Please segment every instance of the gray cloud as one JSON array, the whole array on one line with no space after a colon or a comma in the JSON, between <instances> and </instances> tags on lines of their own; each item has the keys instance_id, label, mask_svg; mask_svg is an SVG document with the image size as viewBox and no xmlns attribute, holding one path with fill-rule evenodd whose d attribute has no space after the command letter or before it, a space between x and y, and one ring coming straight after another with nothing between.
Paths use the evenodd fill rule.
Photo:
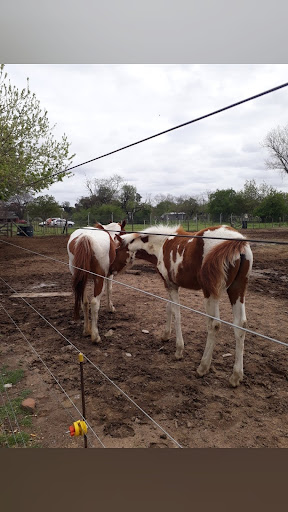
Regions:
<instances>
[{"instance_id":1,"label":"gray cloud","mask_svg":"<svg viewBox=\"0 0 288 512\"><path fill-rule=\"evenodd\" d=\"M10 64L5 66L12 83L21 88L25 86L27 75L30 80L30 87L48 113L52 125L56 123L55 136L59 137L65 132L71 144L71 151L76 153L73 165L81 163L231 104L287 81L288 65L251 65L169 65L118 65L99 64L65 65L24 65ZM283 179L277 172L266 170L264 162L267 155L260 144L270 129L287 124L288 98L288 88L284 89L187 126L81 167L74 170L74 176L50 187L49 191L41 192L51 194L60 202L67 200L72 204L80 197L87 194L84 178L106 178L116 173L135 186L142 197L154 196L161 193L175 195L199 195L221 188L241 189L247 179L255 179L257 183L264 181L272 186L288 192L288 179Z\"/></svg>"}]
</instances>

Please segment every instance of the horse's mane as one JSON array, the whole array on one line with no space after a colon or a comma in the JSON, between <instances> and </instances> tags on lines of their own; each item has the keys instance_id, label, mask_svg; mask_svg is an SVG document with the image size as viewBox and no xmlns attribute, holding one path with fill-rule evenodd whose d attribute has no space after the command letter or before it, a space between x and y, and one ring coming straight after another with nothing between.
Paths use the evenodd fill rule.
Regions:
<instances>
[{"instance_id":1,"label":"horse's mane","mask_svg":"<svg viewBox=\"0 0 288 512\"><path fill-rule=\"evenodd\" d=\"M180 224L175 226L168 226L163 224L159 224L157 225L151 226L148 228L143 230L141 233L148 233L152 235L154 234L159 235L166 235L168 236L177 233L182 229L184 233L184 231Z\"/></svg>"}]
</instances>

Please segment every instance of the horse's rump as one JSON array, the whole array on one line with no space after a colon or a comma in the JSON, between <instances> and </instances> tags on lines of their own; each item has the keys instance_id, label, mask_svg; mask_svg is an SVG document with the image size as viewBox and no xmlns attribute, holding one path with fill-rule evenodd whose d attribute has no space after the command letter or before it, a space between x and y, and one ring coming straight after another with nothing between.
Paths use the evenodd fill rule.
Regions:
<instances>
[{"instance_id":1,"label":"horse's rump","mask_svg":"<svg viewBox=\"0 0 288 512\"><path fill-rule=\"evenodd\" d=\"M90 241L88 237L84 236L80 236L75 242L74 251L72 284L74 292L75 297L74 312L74 319L79 319L79 313L82 301L83 301L84 293L89 277L89 271L91 271L92 249Z\"/></svg>"},{"instance_id":2,"label":"horse's rump","mask_svg":"<svg viewBox=\"0 0 288 512\"><path fill-rule=\"evenodd\" d=\"M244 239L240 241L231 239L231 240L223 242L212 247L205 257L200 270L200 275L199 277L205 297L214 296L218 298L220 295L223 288L228 288L236 277L243 262L246 252L249 247L249 243Z\"/></svg>"}]
</instances>

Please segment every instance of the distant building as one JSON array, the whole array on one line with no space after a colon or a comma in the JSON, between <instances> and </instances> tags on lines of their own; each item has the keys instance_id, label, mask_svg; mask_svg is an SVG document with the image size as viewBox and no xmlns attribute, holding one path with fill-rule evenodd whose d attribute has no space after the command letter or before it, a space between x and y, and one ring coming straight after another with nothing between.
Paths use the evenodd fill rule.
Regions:
<instances>
[{"instance_id":1,"label":"distant building","mask_svg":"<svg viewBox=\"0 0 288 512\"><path fill-rule=\"evenodd\" d=\"M181 221L185 220L186 214L185 212L168 212L170 213L165 213L160 217L161 219L162 220L166 222L171 221Z\"/></svg>"},{"instance_id":2,"label":"distant building","mask_svg":"<svg viewBox=\"0 0 288 512\"><path fill-rule=\"evenodd\" d=\"M10 211L0 210L0 221L1 223L5 222L15 222L17 223L19 219L17 215L14 212Z\"/></svg>"}]
</instances>

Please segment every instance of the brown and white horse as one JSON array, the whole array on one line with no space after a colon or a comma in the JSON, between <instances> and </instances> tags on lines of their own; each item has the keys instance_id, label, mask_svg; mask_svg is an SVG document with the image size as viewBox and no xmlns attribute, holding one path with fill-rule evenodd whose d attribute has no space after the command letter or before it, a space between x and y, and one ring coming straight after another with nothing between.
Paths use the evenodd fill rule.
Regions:
<instances>
[{"instance_id":1,"label":"brown and white horse","mask_svg":"<svg viewBox=\"0 0 288 512\"><path fill-rule=\"evenodd\" d=\"M232 228L225 226L220 226L207 228L193 234L185 232L181 226L171 227L162 225L149 228L142 233L125 234L121 237L123 241L121 245L117 250L117 256L110 270L117 270L134 257L146 260L155 265L163 279L171 301L167 305L167 320L163 340L169 339L171 334L172 313L175 319L176 341L176 359L183 358L184 341L182 336L180 312L178 291L179 287L195 290L202 289L205 300L208 334L205 348L200 365L197 370L198 376L203 376L209 371L216 337L220 327L219 300L223 290L227 291L233 311L234 332L236 340L236 348L233 372L230 378L231 385L236 388L243 379L243 358L245 331L241 329L246 327L245 298L246 288L253 261L253 256L249 244L241 234ZM182 237L174 235L188 235Z\"/></svg>"},{"instance_id":2,"label":"brown and white horse","mask_svg":"<svg viewBox=\"0 0 288 512\"><path fill-rule=\"evenodd\" d=\"M69 266L72 277L72 285L75 299L74 310L74 318L78 320L80 308L82 305L84 316L84 335L91 335L92 342L98 342L101 340L98 329L98 315L101 297L106 286L107 298L107 307L110 312L115 311L111 296L112 290L112 282L113 276L110 272L110 267L114 260L116 255L116 249L119 244L117 238L120 233L125 233L124 229L126 222L125 220L120 223L112 223L105 225L97 223L94 228L89 227L75 230L71 235L68 242L67 247L69 258ZM89 303L87 287L89 280L93 280L94 286L93 297L91 301L91 323L89 319ZM88 272L92 272L98 275L92 275Z\"/></svg>"}]
</instances>

